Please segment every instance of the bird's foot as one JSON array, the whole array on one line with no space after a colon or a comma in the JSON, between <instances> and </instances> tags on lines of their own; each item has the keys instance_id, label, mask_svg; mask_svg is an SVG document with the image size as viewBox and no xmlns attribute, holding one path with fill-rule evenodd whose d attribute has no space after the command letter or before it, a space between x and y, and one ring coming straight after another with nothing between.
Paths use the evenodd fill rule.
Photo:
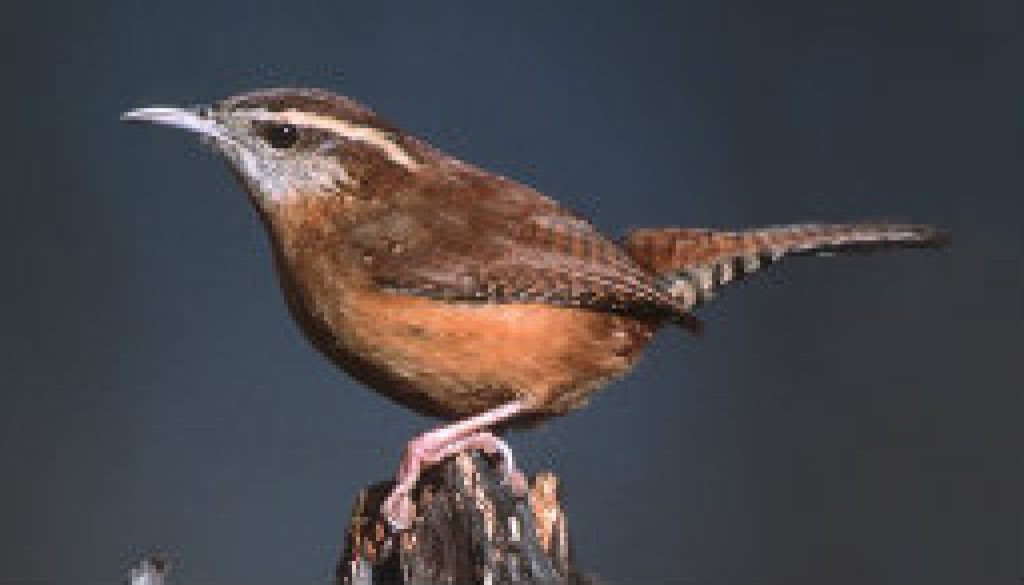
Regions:
<instances>
[{"instance_id":1,"label":"bird's foot","mask_svg":"<svg viewBox=\"0 0 1024 585\"><path fill-rule=\"evenodd\" d=\"M500 456L504 481L518 497L525 495L528 489L528 482L525 475L518 469L510 448L507 443L490 432L480 431L463 437L452 440L429 433L417 437L408 444L396 477L396 486L382 505L382 512L395 530L403 530L411 527L415 514L415 507L412 501L412 492L423 470L442 461L450 456L473 450L480 450L487 454Z\"/></svg>"}]
</instances>

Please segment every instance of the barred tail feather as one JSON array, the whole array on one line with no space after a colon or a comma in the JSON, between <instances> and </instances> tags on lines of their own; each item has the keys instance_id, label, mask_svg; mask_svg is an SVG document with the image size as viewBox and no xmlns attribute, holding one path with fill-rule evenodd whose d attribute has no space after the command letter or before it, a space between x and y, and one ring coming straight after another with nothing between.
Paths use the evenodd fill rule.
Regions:
<instances>
[{"instance_id":1,"label":"barred tail feather","mask_svg":"<svg viewBox=\"0 0 1024 585\"><path fill-rule=\"evenodd\" d=\"M711 300L718 289L786 256L868 252L894 248L924 248L941 247L950 241L947 233L929 226L877 222L852 224L803 224L773 227L737 232L679 228L643 229L632 231L623 243L635 260L662 277L664 286L689 309Z\"/></svg>"}]
</instances>

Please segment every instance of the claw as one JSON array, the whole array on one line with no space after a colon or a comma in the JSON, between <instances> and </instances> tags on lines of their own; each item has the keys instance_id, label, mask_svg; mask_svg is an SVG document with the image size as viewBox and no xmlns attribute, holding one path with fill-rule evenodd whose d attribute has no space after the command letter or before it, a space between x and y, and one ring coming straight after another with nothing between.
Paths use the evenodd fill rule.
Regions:
<instances>
[{"instance_id":1,"label":"claw","mask_svg":"<svg viewBox=\"0 0 1024 585\"><path fill-rule=\"evenodd\" d=\"M415 507L410 493L393 493L385 500L381 506L381 510L382 516L386 519L393 530L397 532L410 529L415 519Z\"/></svg>"},{"instance_id":2,"label":"claw","mask_svg":"<svg viewBox=\"0 0 1024 585\"><path fill-rule=\"evenodd\" d=\"M529 489L529 483L525 475L513 465L511 469L505 469L504 477L504 481L510 488L517 497L525 497Z\"/></svg>"}]
</instances>

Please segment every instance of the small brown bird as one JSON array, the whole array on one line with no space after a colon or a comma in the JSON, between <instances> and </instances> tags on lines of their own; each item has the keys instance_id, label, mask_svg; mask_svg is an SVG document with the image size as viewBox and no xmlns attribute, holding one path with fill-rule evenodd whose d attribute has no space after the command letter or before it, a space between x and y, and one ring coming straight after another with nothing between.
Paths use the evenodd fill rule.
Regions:
<instances>
[{"instance_id":1,"label":"small brown bird","mask_svg":"<svg viewBox=\"0 0 1024 585\"><path fill-rule=\"evenodd\" d=\"M404 406L450 422L410 441L383 512L400 528L411 521L410 494L422 469L456 452L474 448L501 455L510 481L521 489L523 482L506 444L490 431L566 413L584 405L593 391L629 370L657 331L667 323L698 331L693 309L711 299L716 290L786 255L807 255L897 247L935 247L947 241L943 233L931 227L885 223L805 224L733 232L704 229L664 228L635 230L620 241L605 237L586 221L537 191L454 158L409 135L348 98L313 89L271 89L231 97L207 108L142 108L123 115L122 120L175 126L201 134L243 183L272 243L279 278L290 312L316 348L353 377Z\"/></svg>"}]
</instances>

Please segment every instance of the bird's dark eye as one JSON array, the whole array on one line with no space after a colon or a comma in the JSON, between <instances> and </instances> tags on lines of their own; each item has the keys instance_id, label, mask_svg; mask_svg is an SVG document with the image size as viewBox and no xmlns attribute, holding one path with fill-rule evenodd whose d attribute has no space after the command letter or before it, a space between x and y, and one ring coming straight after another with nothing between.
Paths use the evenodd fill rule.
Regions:
<instances>
[{"instance_id":1,"label":"bird's dark eye","mask_svg":"<svg viewBox=\"0 0 1024 585\"><path fill-rule=\"evenodd\" d=\"M298 140L299 136L299 131L294 125L288 124L273 124L266 126L263 132L264 137L271 146L278 149L285 149L294 146Z\"/></svg>"}]
</instances>

